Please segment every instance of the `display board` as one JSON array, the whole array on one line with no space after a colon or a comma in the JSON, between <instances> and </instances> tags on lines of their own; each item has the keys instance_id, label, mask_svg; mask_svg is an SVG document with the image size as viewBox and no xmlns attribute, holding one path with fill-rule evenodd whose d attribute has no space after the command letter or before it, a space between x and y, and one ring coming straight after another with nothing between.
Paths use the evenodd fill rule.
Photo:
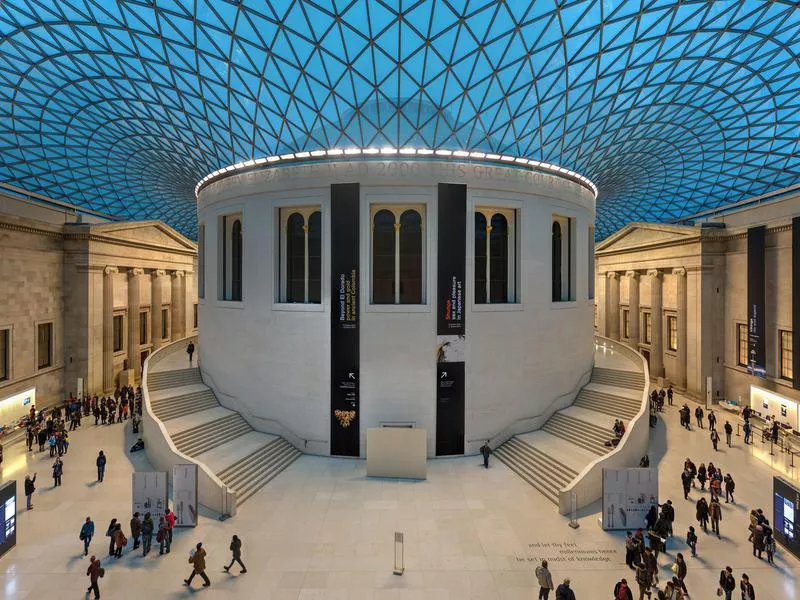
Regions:
<instances>
[{"instance_id":1,"label":"display board","mask_svg":"<svg viewBox=\"0 0 800 600\"><path fill-rule=\"evenodd\" d=\"M427 433L425 429L384 427L367 429L367 442L366 446L367 464L367 477L387 477L421 479L426 479L427 471Z\"/></svg>"},{"instance_id":2,"label":"display board","mask_svg":"<svg viewBox=\"0 0 800 600\"><path fill-rule=\"evenodd\" d=\"M177 527L197 527L198 487L198 466L194 464L177 464L172 466L172 505Z\"/></svg>"},{"instance_id":3,"label":"display board","mask_svg":"<svg viewBox=\"0 0 800 600\"><path fill-rule=\"evenodd\" d=\"M167 472L133 472L132 477L132 512L139 512L141 516L149 511L154 518L157 523L157 516L162 515L168 506Z\"/></svg>"},{"instance_id":4,"label":"display board","mask_svg":"<svg viewBox=\"0 0 800 600\"><path fill-rule=\"evenodd\" d=\"M748 373L762 378L766 377L765 303L765 225L748 229L747 236L748 243L747 252L747 297L748 319Z\"/></svg>"},{"instance_id":5,"label":"display board","mask_svg":"<svg viewBox=\"0 0 800 600\"><path fill-rule=\"evenodd\" d=\"M781 477L775 476L773 480L773 528L775 540L783 546L796 557L800 558L800 541L797 534L797 527L798 511L800 511L800 490L792 483Z\"/></svg>"},{"instance_id":6,"label":"display board","mask_svg":"<svg viewBox=\"0 0 800 600\"><path fill-rule=\"evenodd\" d=\"M751 384L750 391L750 407L759 412L762 417L770 416L775 419L780 423L786 423L796 430L800 429L800 418L798 414L798 403L784 396L756 386Z\"/></svg>"},{"instance_id":7,"label":"display board","mask_svg":"<svg viewBox=\"0 0 800 600\"><path fill-rule=\"evenodd\" d=\"M28 415L32 406L35 406L36 396L36 389L32 388L0 400L0 425L9 425L16 422L21 418Z\"/></svg>"},{"instance_id":8,"label":"display board","mask_svg":"<svg viewBox=\"0 0 800 600\"><path fill-rule=\"evenodd\" d=\"M4 555L16 545L16 508L17 500L16 479L3 484L0 488L0 558Z\"/></svg>"},{"instance_id":9,"label":"display board","mask_svg":"<svg viewBox=\"0 0 800 600\"><path fill-rule=\"evenodd\" d=\"M633 529L644 526L645 518L651 507L658 504L658 470L654 468L626 468L620 469L604 468L602 478L602 528L606 530L621 529Z\"/></svg>"}]
</instances>

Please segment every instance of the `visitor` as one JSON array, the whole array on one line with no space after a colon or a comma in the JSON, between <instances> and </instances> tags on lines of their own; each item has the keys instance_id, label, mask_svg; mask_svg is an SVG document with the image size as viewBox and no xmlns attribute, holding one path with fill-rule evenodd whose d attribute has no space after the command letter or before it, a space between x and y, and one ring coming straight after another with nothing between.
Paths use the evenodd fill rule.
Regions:
<instances>
[{"instance_id":1,"label":"visitor","mask_svg":"<svg viewBox=\"0 0 800 600\"><path fill-rule=\"evenodd\" d=\"M682 486L684 495L684 499L688 499L688 495L690 491L691 487L691 483L693 479L691 473L689 469L684 469L681 475Z\"/></svg>"},{"instance_id":2,"label":"visitor","mask_svg":"<svg viewBox=\"0 0 800 600\"><path fill-rule=\"evenodd\" d=\"M730 502L735 504L734 497L735 483L729 472L724 478L725 490L725 501L726 503Z\"/></svg>"},{"instance_id":3,"label":"visitor","mask_svg":"<svg viewBox=\"0 0 800 600\"><path fill-rule=\"evenodd\" d=\"M742 411L742 417L745 422L749 422L752 413L752 409L748 406L745 406Z\"/></svg>"},{"instance_id":4,"label":"visitor","mask_svg":"<svg viewBox=\"0 0 800 600\"><path fill-rule=\"evenodd\" d=\"M718 497L712 497L711 502L708 508L708 513L712 528L712 532L717 534L718 538L720 538L720 533L719 524L722 519L722 512Z\"/></svg>"},{"instance_id":5,"label":"visitor","mask_svg":"<svg viewBox=\"0 0 800 600\"><path fill-rule=\"evenodd\" d=\"M151 514L148 512L144 515L144 519L141 526L142 546L143 556L146 556L149 552L151 548L151 544L154 530L154 525Z\"/></svg>"},{"instance_id":6,"label":"visitor","mask_svg":"<svg viewBox=\"0 0 800 600\"><path fill-rule=\"evenodd\" d=\"M736 587L736 582L730 566L726 566L726 568L721 571L719 581L719 589L723 594L717 593L718 596L724 594L726 600L732 600L732 594Z\"/></svg>"},{"instance_id":7,"label":"visitor","mask_svg":"<svg viewBox=\"0 0 800 600\"><path fill-rule=\"evenodd\" d=\"M633 596L625 578L616 583L614 590L613 595L614 600L633 600ZM638 570L637 573L638 576Z\"/></svg>"},{"instance_id":8,"label":"visitor","mask_svg":"<svg viewBox=\"0 0 800 600\"><path fill-rule=\"evenodd\" d=\"M709 510L708 505L704 497L701 497L696 504L696 518L703 530L707 533L707 526L709 518Z\"/></svg>"},{"instance_id":9,"label":"visitor","mask_svg":"<svg viewBox=\"0 0 800 600\"><path fill-rule=\"evenodd\" d=\"M685 584L685 580L688 570L684 559L682 553L677 553L676 557L676 561L673 566L673 571L676 575L677 583L673 577L673 582L676 583L676 588L679 588L685 595L689 595Z\"/></svg>"},{"instance_id":10,"label":"visitor","mask_svg":"<svg viewBox=\"0 0 800 600\"><path fill-rule=\"evenodd\" d=\"M718 501L721 493L722 481L721 474L718 470L715 475L711 481L710 486L711 499Z\"/></svg>"},{"instance_id":11,"label":"visitor","mask_svg":"<svg viewBox=\"0 0 800 600\"><path fill-rule=\"evenodd\" d=\"M139 518L139 513L135 512L130 522L131 536L133 540L133 550L139 549L138 548L140 544L140 539L142 527L142 524Z\"/></svg>"},{"instance_id":12,"label":"visitor","mask_svg":"<svg viewBox=\"0 0 800 600\"><path fill-rule=\"evenodd\" d=\"M708 412L707 418L709 427L712 431L715 427L717 419L713 409L710 409L709 414Z\"/></svg>"},{"instance_id":13,"label":"visitor","mask_svg":"<svg viewBox=\"0 0 800 600\"><path fill-rule=\"evenodd\" d=\"M778 443L779 435L779 426L777 419L773 421L772 428L772 442L776 444Z\"/></svg>"},{"instance_id":14,"label":"visitor","mask_svg":"<svg viewBox=\"0 0 800 600\"><path fill-rule=\"evenodd\" d=\"M650 589L653 583L652 574L648 566L640 562L636 567L636 573L635 575L637 584L639 588L639 600L643 600L645 595L650 596Z\"/></svg>"},{"instance_id":15,"label":"visitor","mask_svg":"<svg viewBox=\"0 0 800 600\"><path fill-rule=\"evenodd\" d=\"M644 551L643 560L651 581L651 585L658 584L658 573L659 569L657 559L658 553L648 548Z\"/></svg>"},{"instance_id":16,"label":"visitor","mask_svg":"<svg viewBox=\"0 0 800 600\"><path fill-rule=\"evenodd\" d=\"M206 553L202 547L202 543L198 542L195 549L190 553L189 563L193 565L193 569L188 579L184 579L184 583L189 587L195 575L199 575L204 582L203 587L210 587L210 581L205 573L206 563L205 561Z\"/></svg>"},{"instance_id":17,"label":"visitor","mask_svg":"<svg viewBox=\"0 0 800 600\"><path fill-rule=\"evenodd\" d=\"M39 447L39 452L44 452L44 447L47 441L47 431L43 428L39 428L37 435L37 440Z\"/></svg>"},{"instance_id":18,"label":"visitor","mask_svg":"<svg viewBox=\"0 0 800 600\"><path fill-rule=\"evenodd\" d=\"M702 429L703 428L703 424L702 420L704 415L704 413L703 409L699 406L697 406L695 410L695 415L697 422L698 427Z\"/></svg>"},{"instance_id":19,"label":"visitor","mask_svg":"<svg viewBox=\"0 0 800 600\"><path fill-rule=\"evenodd\" d=\"M54 483L53 487L61 486L61 480L63 472L63 463L61 459L57 457L52 467Z\"/></svg>"},{"instance_id":20,"label":"visitor","mask_svg":"<svg viewBox=\"0 0 800 600\"><path fill-rule=\"evenodd\" d=\"M87 595L93 591L95 600L99 600L100 596L98 580L104 576L104 571L99 560L93 555L90 559L90 563L86 573L90 578L90 585L87 589Z\"/></svg>"},{"instance_id":21,"label":"visitor","mask_svg":"<svg viewBox=\"0 0 800 600\"><path fill-rule=\"evenodd\" d=\"M236 561L241 568L240 574L246 574L247 570L241 559L241 553L242 543L240 539L237 535L233 535L231 541L229 548L232 553L232 559L230 564L223 567L227 573ZM543 597L540 591L540 598L547 600L547 593ZM546 569L547 562L543 560L543 567ZM539 568L537 568L537 578L540 581L538 573L539 573ZM551 589L552 587L552 581L551 583Z\"/></svg>"},{"instance_id":22,"label":"visitor","mask_svg":"<svg viewBox=\"0 0 800 600\"><path fill-rule=\"evenodd\" d=\"M165 547L168 554L169 552L169 527L164 516L159 517L159 526L156 538L156 540L159 544L160 555L163 555L165 552Z\"/></svg>"},{"instance_id":23,"label":"visitor","mask_svg":"<svg viewBox=\"0 0 800 600\"><path fill-rule=\"evenodd\" d=\"M693 526L689 526L686 538L686 543L690 547L692 554L692 558L697 556L696 548L698 539L695 530Z\"/></svg>"},{"instance_id":24,"label":"visitor","mask_svg":"<svg viewBox=\"0 0 800 600\"><path fill-rule=\"evenodd\" d=\"M168 508L166 508L164 516L168 526L168 537L166 553L170 553L171 545L173 538L173 530L175 526L175 517L173 512Z\"/></svg>"},{"instance_id":25,"label":"visitor","mask_svg":"<svg viewBox=\"0 0 800 600\"><path fill-rule=\"evenodd\" d=\"M705 485L707 478L707 473L705 464L701 463L699 467L698 467L696 479L701 484L701 490L705 490Z\"/></svg>"},{"instance_id":26,"label":"visitor","mask_svg":"<svg viewBox=\"0 0 800 600\"><path fill-rule=\"evenodd\" d=\"M667 504L661 505L662 510L662 514L666 520L667 530L667 534L672 537L673 531L673 525L675 518L675 511L672 502L669 498L666 503Z\"/></svg>"},{"instance_id":27,"label":"visitor","mask_svg":"<svg viewBox=\"0 0 800 600\"><path fill-rule=\"evenodd\" d=\"M774 563L774 556L776 549L776 544L772 530L770 529L766 534L764 540L764 550L766 551L767 555L768 564L773 565Z\"/></svg>"},{"instance_id":28,"label":"visitor","mask_svg":"<svg viewBox=\"0 0 800 600\"><path fill-rule=\"evenodd\" d=\"M570 578L565 578L562 584L560 584L556 590L555 600L576 600L575 595L573 591L570 587Z\"/></svg>"},{"instance_id":29,"label":"visitor","mask_svg":"<svg viewBox=\"0 0 800 600\"><path fill-rule=\"evenodd\" d=\"M640 460L639 467L642 468L649 468L650 464L649 456L648 455L644 455Z\"/></svg>"},{"instance_id":30,"label":"visitor","mask_svg":"<svg viewBox=\"0 0 800 600\"><path fill-rule=\"evenodd\" d=\"M764 547L764 527L762 523L757 523L754 529L752 542L753 548L753 556L756 556L760 559L762 559L762 554Z\"/></svg>"},{"instance_id":31,"label":"visitor","mask_svg":"<svg viewBox=\"0 0 800 600\"><path fill-rule=\"evenodd\" d=\"M743 574L740 584L740 587L742 595L742 600L756 600L755 591L753 586L750 582L747 574Z\"/></svg>"},{"instance_id":32,"label":"visitor","mask_svg":"<svg viewBox=\"0 0 800 600\"><path fill-rule=\"evenodd\" d=\"M116 548L114 556L117 559L121 558L123 549L127 544L127 540L122 529L121 523L117 523L114 531L112 535Z\"/></svg>"},{"instance_id":33,"label":"visitor","mask_svg":"<svg viewBox=\"0 0 800 600\"><path fill-rule=\"evenodd\" d=\"M109 543L109 556L113 557L115 553L115 539L114 534L116 529L117 523L117 519L113 518L110 523L107 529L106 536L110 538Z\"/></svg>"},{"instance_id":34,"label":"visitor","mask_svg":"<svg viewBox=\"0 0 800 600\"><path fill-rule=\"evenodd\" d=\"M87 516L85 521L81 528L79 535L79 539L83 542L84 550L84 556L88 556L88 549L92 538L94 534L94 524L90 517Z\"/></svg>"},{"instance_id":35,"label":"visitor","mask_svg":"<svg viewBox=\"0 0 800 600\"><path fill-rule=\"evenodd\" d=\"M103 482L104 478L104 474L107 461L103 451L101 450L96 460L97 474L97 482Z\"/></svg>"},{"instance_id":36,"label":"visitor","mask_svg":"<svg viewBox=\"0 0 800 600\"><path fill-rule=\"evenodd\" d=\"M718 433L715 429L711 429L710 437L714 451L718 451L718 447L719 437Z\"/></svg>"},{"instance_id":37,"label":"visitor","mask_svg":"<svg viewBox=\"0 0 800 600\"><path fill-rule=\"evenodd\" d=\"M652 505L645 517L645 525L648 531L654 528L656 522L658 518L658 515L656 505Z\"/></svg>"},{"instance_id":38,"label":"visitor","mask_svg":"<svg viewBox=\"0 0 800 600\"><path fill-rule=\"evenodd\" d=\"M636 562L640 562L638 560L639 551L636 539L634 537L631 531L627 531L625 542L625 562L628 567L635 570L634 559L637 558ZM546 566L546 561L543 561L543 566Z\"/></svg>"},{"instance_id":39,"label":"visitor","mask_svg":"<svg viewBox=\"0 0 800 600\"><path fill-rule=\"evenodd\" d=\"M486 469L488 469L489 463L489 457L492 451L489 445L489 440L487 440L485 444L480 448L480 452L483 457L483 464Z\"/></svg>"},{"instance_id":40,"label":"visitor","mask_svg":"<svg viewBox=\"0 0 800 600\"><path fill-rule=\"evenodd\" d=\"M37 473L34 473L32 478L29 474L25 476L24 487L24 491L26 498L26 506L27 510L31 510L33 508L32 501L32 496L35 491L35 484Z\"/></svg>"},{"instance_id":41,"label":"visitor","mask_svg":"<svg viewBox=\"0 0 800 600\"><path fill-rule=\"evenodd\" d=\"M669 407L673 405L673 396L674 392L672 386L673 385L670 385L666 393L668 400Z\"/></svg>"},{"instance_id":42,"label":"visitor","mask_svg":"<svg viewBox=\"0 0 800 600\"><path fill-rule=\"evenodd\" d=\"M745 445L750 443L751 435L751 427L749 421L745 421L743 428L744 434L744 441Z\"/></svg>"},{"instance_id":43,"label":"visitor","mask_svg":"<svg viewBox=\"0 0 800 600\"><path fill-rule=\"evenodd\" d=\"M192 367L193 361L193 354L195 350L195 346L194 346L193 342L190 341L186 349L187 355L188 353L189 363L190 367Z\"/></svg>"}]
</instances>

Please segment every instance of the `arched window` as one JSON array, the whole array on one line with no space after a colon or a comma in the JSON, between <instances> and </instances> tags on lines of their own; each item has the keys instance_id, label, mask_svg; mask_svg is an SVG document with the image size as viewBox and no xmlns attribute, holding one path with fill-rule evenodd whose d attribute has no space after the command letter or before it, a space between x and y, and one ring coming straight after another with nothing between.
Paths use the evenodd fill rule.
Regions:
<instances>
[{"instance_id":1,"label":"arched window","mask_svg":"<svg viewBox=\"0 0 800 600\"><path fill-rule=\"evenodd\" d=\"M422 304L422 276L423 268L422 261L423 257L422 222L421 215L415 210L407 210L400 216L399 247L399 304Z\"/></svg>"},{"instance_id":2,"label":"arched window","mask_svg":"<svg viewBox=\"0 0 800 600\"><path fill-rule=\"evenodd\" d=\"M373 216L372 263L372 277L373 281L372 294L372 300L374 304L395 304L395 256L396 252L395 219L394 214L388 210L380 210Z\"/></svg>"},{"instance_id":3,"label":"arched window","mask_svg":"<svg viewBox=\"0 0 800 600\"><path fill-rule=\"evenodd\" d=\"M307 301L311 303L321 303L322 255L322 216L320 211L316 211L308 218L308 273L307 277L308 281L308 290Z\"/></svg>"},{"instance_id":4,"label":"arched window","mask_svg":"<svg viewBox=\"0 0 800 600\"><path fill-rule=\"evenodd\" d=\"M474 253L475 277L475 303L514 303L518 301L516 285L517 275L515 230L516 226L516 210L512 209L485 207L478 207L475 212Z\"/></svg>"},{"instance_id":5,"label":"arched window","mask_svg":"<svg viewBox=\"0 0 800 600\"><path fill-rule=\"evenodd\" d=\"M318 206L281 208L279 214L280 224L280 238L279 261L280 283L279 292L276 297L277 301L288 303L312 303L319 304L321 300L322 258L322 215Z\"/></svg>"},{"instance_id":6,"label":"arched window","mask_svg":"<svg viewBox=\"0 0 800 600\"><path fill-rule=\"evenodd\" d=\"M555 302L562 300L562 281L561 277L562 261L562 234L560 222L553 222L552 227L552 253L551 260L552 282L552 300Z\"/></svg>"},{"instance_id":7,"label":"arched window","mask_svg":"<svg viewBox=\"0 0 800 600\"><path fill-rule=\"evenodd\" d=\"M487 277L488 271L487 254L488 250L487 241L487 217L481 212L475 212L475 229L474 258L475 273L474 277L475 281L475 304L482 304L487 303L487 285L488 281Z\"/></svg>"},{"instance_id":8,"label":"arched window","mask_svg":"<svg viewBox=\"0 0 800 600\"><path fill-rule=\"evenodd\" d=\"M304 219L302 215L296 212L290 215L286 223L286 303L305 302L305 242Z\"/></svg>"},{"instance_id":9,"label":"arched window","mask_svg":"<svg viewBox=\"0 0 800 600\"><path fill-rule=\"evenodd\" d=\"M242 225L240 220L236 219L232 226L232 280L231 284L232 296L232 300L237 301L242 301L242 252L243 248L242 237Z\"/></svg>"}]
</instances>

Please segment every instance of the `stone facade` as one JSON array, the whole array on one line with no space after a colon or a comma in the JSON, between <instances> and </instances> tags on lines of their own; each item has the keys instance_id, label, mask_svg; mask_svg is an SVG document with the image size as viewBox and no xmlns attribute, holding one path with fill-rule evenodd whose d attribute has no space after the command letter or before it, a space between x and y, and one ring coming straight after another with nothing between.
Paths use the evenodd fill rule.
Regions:
<instances>
[{"instance_id":1,"label":"stone facade","mask_svg":"<svg viewBox=\"0 0 800 600\"><path fill-rule=\"evenodd\" d=\"M0 399L35 386L39 405L50 404L77 390L78 378L82 378L85 392L96 393L113 390L121 376L138 381L143 357L166 341L195 332L196 278L196 245L159 221L131 222L88 222L52 208L4 197L0 219L0 329L9 329L8 379L0 381ZM38 368L37 325L51 322L52 326L52 359L48 367ZM114 352L113 315L123 315L125 322L125 346ZM148 328L144 343L140 343L139 311L147 312ZM166 329L162 330L162 309L167 319ZM132 306L138 306L134 319L129 318ZM176 287L170 281L176 279L180 282ZM130 366L130 374L123 371Z\"/></svg>"},{"instance_id":2,"label":"stone facade","mask_svg":"<svg viewBox=\"0 0 800 600\"><path fill-rule=\"evenodd\" d=\"M749 398L750 385L754 384L799 401L800 394L780 372L780 331L792 331L791 218L797 214L800 198L793 197L711 218L712 226L684 226L631 223L596 246L596 328L600 334L629 343L648 357L652 378L664 377L667 382L699 399L705 399L707 377L712 377L712 400ZM766 244L766 305L767 379L750 376L739 357L739 325L747 324L747 227L767 225ZM674 330L670 340L670 324Z\"/></svg>"}]
</instances>

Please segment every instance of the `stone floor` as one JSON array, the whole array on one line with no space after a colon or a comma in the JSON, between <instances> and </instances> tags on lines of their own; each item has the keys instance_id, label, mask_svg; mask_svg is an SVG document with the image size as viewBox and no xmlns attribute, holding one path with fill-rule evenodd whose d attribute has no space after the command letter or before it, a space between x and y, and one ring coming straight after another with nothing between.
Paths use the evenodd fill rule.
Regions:
<instances>
[{"instance_id":1,"label":"stone floor","mask_svg":"<svg viewBox=\"0 0 800 600\"><path fill-rule=\"evenodd\" d=\"M570 576L578 600L610 598L615 581L630 574L624 565L623 533L607 534L598 527L599 506L579 517L580 529L572 530L556 508L496 460L487 472L475 457L430 461L427 482L408 482L366 479L364 461L304 456L243 506L239 515L224 522L203 516L197 529L178 531L171 555L142 557L128 551L119 562L108 561L104 530L112 517L129 520L131 472L149 469L144 455L124 452L133 442L129 427L84 425L72 438L72 448L66 457L63 487L51 489L49 456L22 452L22 445L6 449L2 480L17 478L21 487L26 471L39 471L33 511L18 514L18 546L0 560L0 584L4 600L83 597L87 583L78 532L85 516L92 515L99 533L90 550L98 554L107 570L101 585L104 599L184 599L199 594L208 598L329 599L482 599L534 599L534 569L539 558L549 558L555 580ZM694 504L681 499L679 472L687 454L698 463L710 459L732 473L737 482L737 506L724 505L721 540L700 533L699 558L689 560L688 587L694 599L714 598L719 568L730 564L737 577L747 571L761 600L798 600L799 561L780 550L775 568L754 558L747 543L747 509L761 505L771 517L771 469L740 445L714 454L705 432L678 428L675 409L669 409L652 436L651 456L662 472L662 499L672 498L677 508L676 534L667 557L660 559L665 575L676 550L686 550L680 539L694 517ZM181 580L189 574L188 551L199 540L206 545L212 588L187 590ZM243 539L247 575L227 575L220 568L228 559L228 541L234 532ZM392 576L394 531L405 532L405 575ZM95 484L94 456L101 447L109 457L105 483Z\"/></svg>"}]
</instances>

